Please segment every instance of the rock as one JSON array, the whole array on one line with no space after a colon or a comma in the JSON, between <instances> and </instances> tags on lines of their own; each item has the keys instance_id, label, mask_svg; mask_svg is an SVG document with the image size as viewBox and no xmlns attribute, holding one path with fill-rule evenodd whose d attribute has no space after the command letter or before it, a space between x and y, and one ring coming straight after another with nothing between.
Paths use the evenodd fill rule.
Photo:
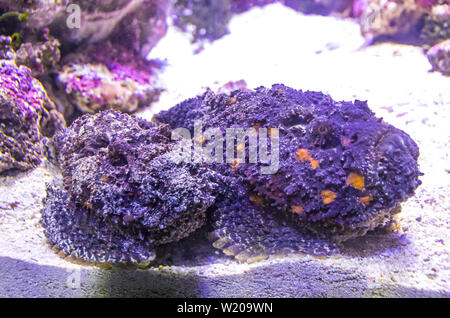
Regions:
<instances>
[{"instance_id":1,"label":"rock","mask_svg":"<svg viewBox=\"0 0 450 318\"><path fill-rule=\"evenodd\" d=\"M334 13L342 13L346 11L349 16L352 5L352 0L310 0L306 1L302 0L224 0L220 1L198 0L177 0L174 5L171 14L173 17L174 25L184 31L192 34L192 42L210 41L214 41L228 34L228 24L233 15L245 12L255 7L261 7L278 2L297 11L310 14L319 14L326 15Z\"/></svg>"},{"instance_id":2,"label":"rock","mask_svg":"<svg viewBox=\"0 0 450 318\"><path fill-rule=\"evenodd\" d=\"M157 72L160 67L156 61L148 61L135 54L124 46L109 42L102 44L94 44L83 48L74 54L67 55L62 62L62 66L53 82L48 77L46 84L50 95L57 105L59 109L69 121L73 120L74 115L81 113L93 113L103 110L112 109L130 113L147 106L158 99L161 91L157 84Z\"/></svg>"},{"instance_id":3,"label":"rock","mask_svg":"<svg viewBox=\"0 0 450 318\"><path fill-rule=\"evenodd\" d=\"M173 22L175 26L184 31L192 34L191 42L212 41L216 40L228 34L228 24L232 15L231 8L229 0L220 1L198 0L177 0L174 5L171 14L173 17Z\"/></svg>"},{"instance_id":4,"label":"rock","mask_svg":"<svg viewBox=\"0 0 450 318\"><path fill-rule=\"evenodd\" d=\"M360 16L360 26L362 35L369 40L376 39L382 36L402 36L415 31L421 19L429 9L414 0L405 0L401 1L387 0L376 0L358 1L354 5L355 14Z\"/></svg>"},{"instance_id":5,"label":"rock","mask_svg":"<svg viewBox=\"0 0 450 318\"><path fill-rule=\"evenodd\" d=\"M12 47L12 41L11 37L7 36L4 36L0 35L0 59L3 60L15 60L16 56L16 54Z\"/></svg>"},{"instance_id":6,"label":"rock","mask_svg":"<svg viewBox=\"0 0 450 318\"><path fill-rule=\"evenodd\" d=\"M285 2L285 0L230 0L231 7L231 11L235 13L242 13L249 10L254 7L256 6L258 7L262 7L268 4L279 2Z\"/></svg>"},{"instance_id":7,"label":"rock","mask_svg":"<svg viewBox=\"0 0 450 318\"><path fill-rule=\"evenodd\" d=\"M17 65L23 65L28 67L32 72L32 76L36 77L50 72L56 69L61 58L61 54L59 49L60 43L55 37L50 36L47 29L44 33L44 42L34 42L36 43L28 42L22 43L16 53L15 62L16 60Z\"/></svg>"},{"instance_id":8,"label":"rock","mask_svg":"<svg viewBox=\"0 0 450 318\"><path fill-rule=\"evenodd\" d=\"M426 45L432 46L440 42L450 38L450 9L448 4L446 5L442 5L434 6L431 11L425 18L423 27L420 34L421 39L424 40Z\"/></svg>"},{"instance_id":9,"label":"rock","mask_svg":"<svg viewBox=\"0 0 450 318\"><path fill-rule=\"evenodd\" d=\"M55 37L59 39L64 47L69 47L86 43L98 43L110 38L127 46L145 58L153 47L166 32L166 17L168 6L168 0L120 0L112 1L108 0L94 1L79 1L71 7L69 1L48 2L43 0L37 1L10 1L6 0L0 2L0 8L11 11L19 11L27 13L28 17L20 26L23 33L30 33L30 30L41 30L48 28ZM77 17L80 23L77 27L76 21Z\"/></svg>"},{"instance_id":10,"label":"rock","mask_svg":"<svg viewBox=\"0 0 450 318\"><path fill-rule=\"evenodd\" d=\"M450 75L450 39L449 39L435 45L428 50L427 55L428 59L432 66L434 71L438 71L446 75Z\"/></svg>"},{"instance_id":11,"label":"rock","mask_svg":"<svg viewBox=\"0 0 450 318\"><path fill-rule=\"evenodd\" d=\"M26 170L35 167L40 164L44 151L45 138L53 136L56 131L65 125L63 118L56 110L54 104L49 100L45 91L40 82L31 76L31 70L24 66L17 66L13 60L0 60L0 102L1 106L0 111L0 172L4 172L10 170Z\"/></svg>"}]
</instances>

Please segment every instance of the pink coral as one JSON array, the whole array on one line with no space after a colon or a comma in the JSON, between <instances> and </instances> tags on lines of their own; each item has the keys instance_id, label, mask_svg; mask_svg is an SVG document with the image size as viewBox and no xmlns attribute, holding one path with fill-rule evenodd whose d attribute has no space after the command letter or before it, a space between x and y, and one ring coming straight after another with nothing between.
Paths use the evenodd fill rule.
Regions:
<instances>
[{"instance_id":1,"label":"pink coral","mask_svg":"<svg viewBox=\"0 0 450 318\"><path fill-rule=\"evenodd\" d=\"M61 116L55 109L54 104L48 99L47 95L40 82L32 77L30 69L24 66L17 66L13 60L0 60L0 173L13 169L24 170L32 168L38 165L41 161L45 137L52 137L56 130L61 129L64 125L64 121Z\"/></svg>"},{"instance_id":2,"label":"pink coral","mask_svg":"<svg viewBox=\"0 0 450 318\"><path fill-rule=\"evenodd\" d=\"M34 123L38 117L38 111L43 107L45 102L47 102L45 92L38 81L31 77L31 70L25 67L17 67L13 62L2 61L0 65L2 73L0 77L0 94L3 96L8 96L14 99L19 111L24 113L26 119Z\"/></svg>"}]
</instances>

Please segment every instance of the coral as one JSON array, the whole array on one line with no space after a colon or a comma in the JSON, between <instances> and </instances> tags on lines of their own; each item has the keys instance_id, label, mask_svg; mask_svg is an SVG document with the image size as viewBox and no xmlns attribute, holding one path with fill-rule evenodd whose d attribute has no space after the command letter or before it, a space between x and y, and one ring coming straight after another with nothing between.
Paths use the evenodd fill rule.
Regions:
<instances>
[{"instance_id":1,"label":"coral","mask_svg":"<svg viewBox=\"0 0 450 318\"><path fill-rule=\"evenodd\" d=\"M450 9L448 4L446 5L440 5L432 7L431 13L426 16L424 21L424 25L421 30L420 37L424 40L426 45L432 46L440 42L450 38Z\"/></svg>"},{"instance_id":2,"label":"coral","mask_svg":"<svg viewBox=\"0 0 450 318\"><path fill-rule=\"evenodd\" d=\"M38 42L34 43L28 42L22 43L17 51L15 60L18 65L24 65L31 69L32 73L32 76L38 76L49 72L56 69L61 58L61 55L59 49L60 44L58 40L52 37L48 34L48 29L44 34L45 42Z\"/></svg>"},{"instance_id":3,"label":"coral","mask_svg":"<svg viewBox=\"0 0 450 318\"><path fill-rule=\"evenodd\" d=\"M114 43L109 42L88 46L83 49L84 55L84 61L82 56L77 56L76 60L80 62L91 62L104 64L107 68L121 80L126 80L133 81L142 85L153 85L153 83L156 71L162 66L159 62L154 60L150 61L134 54L133 51L130 51L127 46Z\"/></svg>"},{"instance_id":4,"label":"coral","mask_svg":"<svg viewBox=\"0 0 450 318\"><path fill-rule=\"evenodd\" d=\"M245 80L241 79L242 80L234 81L230 81L226 83L222 86L218 88L218 93L230 93L235 90L239 89L243 90L247 89L247 84Z\"/></svg>"},{"instance_id":5,"label":"coral","mask_svg":"<svg viewBox=\"0 0 450 318\"><path fill-rule=\"evenodd\" d=\"M450 75L450 39L449 39L435 45L427 51L427 55L428 59L432 66L434 71L439 71L446 75Z\"/></svg>"},{"instance_id":6,"label":"coral","mask_svg":"<svg viewBox=\"0 0 450 318\"><path fill-rule=\"evenodd\" d=\"M49 2L45 1L18 2L0 1L0 12L7 11L5 19L10 23L5 28L5 34L14 34L6 45L5 39L1 41L1 54L10 59L14 58L18 65L24 65L32 70L32 74L42 82L49 96L55 103L58 110L69 123L82 113L113 109L129 112L134 112L140 107L148 106L159 98L161 90L156 83L156 70L161 67L161 63L145 60L148 53L166 32L166 18L168 7L168 0L106 0L102 1L80 1L76 3L80 10L80 27L70 27L70 1ZM15 20L23 16L19 23Z\"/></svg>"},{"instance_id":7,"label":"coral","mask_svg":"<svg viewBox=\"0 0 450 318\"><path fill-rule=\"evenodd\" d=\"M55 184L49 187L42 220L49 242L66 255L92 262L125 263L147 263L155 257L154 251L157 246L182 239L201 227L206 223L206 210L213 202L212 192L216 184L211 180L214 173L199 164L176 163L177 153L175 146L176 142L172 141L169 127L165 125L158 126L139 118L113 111L107 111L94 115L86 115L79 118L68 128L56 135L54 142L63 176L62 185Z\"/></svg>"},{"instance_id":8,"label":"coral","mask_svg":"<svg viewBox=\"0 0 450 318\"><path fill-rule=\"evenodd\" d=\"M4 36L0 35L0 60L15 60L16 56L16 54L12 47L12 41L11 37L7 36Z\"/></svg>"},{"instance_id":9,"label":"coral","mask_svg":"<svg viewBox=\"0 0 450 318\"><path fill-rule=\"evenodd\" d=\"M174 25L186 32L192 33L192 42L197 42L203 40L215 41L228 33L228 24L232 14L229 0L218 1L200 0L177 0L172 10L173 20Z\"/></svg>"},{"instance_id":10,"label":"coral","mask_svg":"<svg viewBox=\"0 0 450 318\"><path fill-rule=\"evenodd\" d=\"M14 45L14 41L12 37L8 36L0 36L0 59L14 61L19 66L24 66L31 71L30 75L39 78L52 102L56 102L56 108L65 118L69 118L73 111L73 106L70 110L70 103L65 97L63 102L54 93L53 95L52 85L49 85L50 78L48 75L49 72L53 71L59 67L59 62L61 57L59 49L59 41L50 36L47 31L43 33L45 42L26 42L21 44L17 52L13 49Z\"/></svg>"},{"instance_id":11,"label":"coral","mask_svg":"<svg viewBox=\"0 0 450 318\"><path fill-rule=\"evenodd\" d=\"M38 42L27 42L20 44L17 50L14 50L14 40L13 36L0 36L0 59L14 60L18 66L22 65L27 67L32 71L31 76L36 77L48 73L53 70L56 69L61 58L59 47L60 45L58 40L54 38L45 30L42 37L44 41Z\"/></svg>"},{"instance_id":12,"label":"coral","mask_svg":"<svg viewBox=\"0 0 450 318\"><path fill-rule=\"evenodd\" d=\"M29 17L29 13L23 13L16 11L10 11L4 8L4 3L0 0L0 34L12 35L15 31L19 29L21 24Z\"/></svg>"},{"instance_id":13,"label":"coral","mask_svg":"<svg viewBox=\"0 0 450 318\"><path fill-rule=\"evenodd\" d=\"M41 162L41 158L44 153L44 146L46 137L52 137L54 133L65 125L61 115L56 111L53 103L49 100L45 91L39 81L33 78L29 69L23 66L18 67L13 60L0 60L0 140L0 172L4 172L10 170L26 170L35 167Z\"/></svg>"},{"instance_id":14,"label":"coral","mask_svg":"<svg viewBox=\"0 0 450 318\"><path fill-rule=\"evenodd\" d=\"M66 56L64 61L65 65L58 72L55 85L60 89L49 89L50 94L57 101L62 100L60 108L64 109L65 116L69 119L71 114L66 101L80 111L93 113L101 110L110 109L120 110L124 112L134 112L140 107L147 106L159 98L160 90L156 86L156 70L159 66L140 57L127 50L122 46L112 44L108 42L102 45L93 45L85 48L77 54Z\"/></svg>"}]
</instances>

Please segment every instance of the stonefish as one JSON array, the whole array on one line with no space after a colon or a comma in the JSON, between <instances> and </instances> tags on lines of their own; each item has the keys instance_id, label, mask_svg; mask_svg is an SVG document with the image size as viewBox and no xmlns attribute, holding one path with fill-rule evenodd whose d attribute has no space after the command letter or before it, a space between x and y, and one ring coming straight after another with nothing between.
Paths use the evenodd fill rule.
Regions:
<instances>
[{"instance_id":1,"label":"stonefish","mask_svg":"<svg viewBox=\"0 0 450 318\"><path fill-rule=\"evenodd\" d=\"M49 185L42 212L42 224L49 242L62 254L70 258L96 263L147 265L158 261L158 250L192 235L202 233L213 242L213 246L240 261L250 262L276 255L303 253L324 256L337 253L341 242L391 223L400 211L400 203L413 195L420 182L417 161L419 153L417 145L406 133L377 118L364 101L338 102L323 93L297 90L281 85L274 85L270 88L260 87L253 91L237 90L229 94L218 94L208 91L201 96L187 100L155 116L152 123L131 115L110 111L80 117L70 127L59 132L53 139L63 178ZM227 133L230 128L247 132L240 140L235 134L231 140ZM200 123L203 130L199 136L195 131ZM229 161L230 144L235 152ZM186 150L203 149L190 152L186 157Z\"/></svg>"}]
</instances>

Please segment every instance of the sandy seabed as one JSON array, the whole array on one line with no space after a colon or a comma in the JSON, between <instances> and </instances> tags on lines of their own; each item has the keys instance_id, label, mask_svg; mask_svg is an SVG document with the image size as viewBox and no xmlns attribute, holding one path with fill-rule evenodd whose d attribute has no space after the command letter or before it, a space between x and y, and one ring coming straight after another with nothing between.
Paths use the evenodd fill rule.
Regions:
<instances>
[{"instance_id":1,"label":"sandy seabed","mask_svg":"<svg viewBox=\"0 0 450 318\"><path fill-rule=\"evenodd\" d=\"M71 271L82 268L56 256L47 245L39 222L41 201L45 194L45 183L58 176L58 170L44 162L39 168L17 176L0 178L0 296L101 296L106 295L129 296L291 296L450 296L450 233L449 229L450 191L449 143L450 139L450 78L434 72L420 47L385 42L361 49L364 42L356 22L329 17L303 15L275 3L262 9L257 8L233 18L230 25L230 34L205 47L199 54L194 54L195 46L191 45L187 36L172 28L151 53L150 57L166 60L168 64L160 77L165 89L159 102L138 115L150 119L153 114L203 92L208 87L215 90L229 81L245 80L248 88L282 83L297 89L323 91L336 100L366 100L377 116L410 134L420 147L419 165L424 175L415 196L403 204L398 233L390 235L374 233L348 243L341 256L327 259L289 257L285 259L272 259L254 264L237 264L233 261L205 266L180 266L147 270L153 282L161 280L161 285L151 283L146 293L138 292L132 281L142 281L142 271L129 272L122 278L115 277L114 271L83 267L82 288L67 287L67 278ZM8 204L16 202L17 206L12 210Z\"/></svg>"}]
</instances>

